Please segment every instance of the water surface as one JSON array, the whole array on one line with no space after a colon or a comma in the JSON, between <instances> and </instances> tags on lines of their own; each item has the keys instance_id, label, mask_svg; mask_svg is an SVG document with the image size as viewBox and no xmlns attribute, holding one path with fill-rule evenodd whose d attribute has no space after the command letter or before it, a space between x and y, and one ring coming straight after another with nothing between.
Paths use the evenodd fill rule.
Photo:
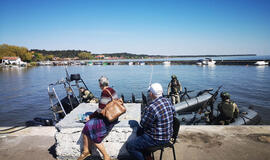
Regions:
<instances>
[{"instance_id":1,"label":"water surface","mask_svg":"<svg viewBox=\"0 0 270 160\"><path fill-rule=\"evenodd\" d=\"M270 124L270 70L268 66L259 67L257 66L225 66L219 65L211 67L207 66L185 65L177 65L167 66L160 65L146 66L134 66L120 65L118 66L72 66L68 67L69 73L80 73L90 90L98 97L100 96L100 90L98 86L98 78L103 75L108 77L111 85L116 89L119 95L124 94L126 99L131 99L131 94L134 93L136 97L141 98L141 92L146 91L151 80L150 76L152 71L152 82L157 82L161 83L165 91L170 80L170 76L175 73L183 86L190 90L195 90L197 91L209 88L217 89L219 85L223 85L221 90L229 92L233 100L241 107L249 107L251 104L257 112L262 116L265 124ZM42 67L20 68L7 69L0 68L0 84L1 88L0 93L0 126L4 126L23 125L25 121L33 119L35 117L53 117L49 108L49 100L47 92L48 84L53 83L65 77L65 68L62 66L46 66Z\"/></svg>"}]
</instances>

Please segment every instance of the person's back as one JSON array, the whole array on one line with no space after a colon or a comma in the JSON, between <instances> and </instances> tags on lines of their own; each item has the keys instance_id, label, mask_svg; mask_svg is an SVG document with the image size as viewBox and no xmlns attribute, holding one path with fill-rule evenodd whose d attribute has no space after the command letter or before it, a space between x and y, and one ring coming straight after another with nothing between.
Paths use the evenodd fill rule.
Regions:
<instances>
[{"instance_id":1,"label":"person's back","mask_svg":"<svg viewBox=\"0 0 270 160\"><path fill-rule=\"evenodd\" d=\"M173 118L175 110L174 107L168 99L162 96L163 92L162 86L158 83L154 83L149 87L148 92L149 97L152 101L149 106L145 107L140 123L143 129L138 129L139 131L143 130L143 133L139 132L138 136L128 142L126 147L129 153L135 158L139 160L145 159L144 156L149 155L143 151L147 148L157 146L161 146L169 142L170 138L172 137L173 131Z\"/></svg>"},{"instance_id":2,"label":"person's back","mask_svg":"<svg viewBox=\"0 0 270 160\"><path fill-rule=\"evenodd\" d=\"M224 122L226 123L224 124L228 124L236 118L238 117L239 111L238 107L237 107L236 103L230 100L230 95L226 92L222 92L221 94L222 102L218 105L218 109L220 112L220 114L218 118L220 120L221 124Z\"/></svg>"},{"instance_id":3,"label":"person's back","mask_svg":"<svg viewBox=\"0 0 270 160\"><path fill-rule=\"evenodd\" d=\"M230 101L224 101L222 102L221 102L219 106L221 114L222 114L222 117L226 118L224 119L229 119L229 120L233 118L234 118L234 113L236 109L235 104L234 102Z\"/></svg>"},{"instance_id":4,"label":"person's back","mask_svg":"<svg viewBox=\"0 0 270 160\"><path fill-rule=\"evenodd\" d=\"M156 99L147 107L140 123L146 133L154 139L157 140L169 140L171 137L173 132L173 128L172 123L173 125L174 108L168 99L164 97L160 97Z\"/></svg>"}]
</instances>

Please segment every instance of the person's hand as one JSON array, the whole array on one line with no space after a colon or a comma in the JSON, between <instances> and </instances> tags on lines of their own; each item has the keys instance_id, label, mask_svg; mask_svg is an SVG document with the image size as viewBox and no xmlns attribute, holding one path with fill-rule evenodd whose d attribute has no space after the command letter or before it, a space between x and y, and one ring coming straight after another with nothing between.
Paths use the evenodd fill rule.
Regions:
<instances>
[{"instance_id":1,"label":"person's hand","mask_svg":"<svg viewBox=\"0 0 270 160\"><path fill-rule=\"evenodd\" d=\"M84 119L87 121L91 120L90 119L90 117L88 116Z\"/></svg>"}]
</instances>

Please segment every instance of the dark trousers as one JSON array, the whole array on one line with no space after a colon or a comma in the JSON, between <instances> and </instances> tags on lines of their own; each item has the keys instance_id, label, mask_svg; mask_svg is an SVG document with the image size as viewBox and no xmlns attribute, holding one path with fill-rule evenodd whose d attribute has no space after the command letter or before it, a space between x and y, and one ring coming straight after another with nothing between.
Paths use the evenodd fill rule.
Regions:
<instances>
[{"instance_id":1,"label":"dark trousers","mask_svg":"<svg viewBox=\"0 0 270 160\"><path fill-rule=\"evenodd\" d=\"M126 147L131 156L137 159L138 160L144 160L144 157L143 150L149 147L158 146L162 145L168 142L166 141L161 141L155 140L148 135L144 133L145 134L143 134L128 142Z\"/></svg>"}]
</instances>

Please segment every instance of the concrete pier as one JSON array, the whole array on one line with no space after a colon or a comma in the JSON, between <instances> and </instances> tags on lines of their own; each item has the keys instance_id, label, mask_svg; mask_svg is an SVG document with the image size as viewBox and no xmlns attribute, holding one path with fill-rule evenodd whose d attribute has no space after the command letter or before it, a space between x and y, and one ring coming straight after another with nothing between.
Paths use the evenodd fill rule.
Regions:
<instances>
[{"instance_id":1,"label":"concrete pier","mask_svg":"<svg viewBox=\"0 0 270 160\"><path fill-rule=\"evenodd\" d=\"M256 159L265 160L270 160L270 126L209 126L184 126L180 126L179 136L175 145L176 154L177 160L207 160L211 159L228 160L252 160ZM84 124L78 121L78 115L88 112L92 112L96 110L98 104L81 104L62 120L54 127L18 127L11 129L7 127L0 127L0 160L15 160L19 159L36 160L52 160L56 159L63 160L76 160L79 156L82 150L82 138L81 134ZM132 160L125 148L127 142L136 136L137 126L140 119L140 104L132 104L126 104L127 109L127 113L121 116L118 123L103 141L105 147L112 159L119 159ZM170 160L173 158L171 149L166 149L162 158ZM100 153L93 146L92 151L94 157L100 157ZM155 153L155 158L159 160L159 151Z\"/></svg>"},{"instance_id":2,"label":"concrete pier","mask_svg":"<svg viewBox=\"0 0 270 160\"><path fill-rule=\"evenodd\" d=\"M180 126L179 137L175 146L177 160L216 160L214 159L223 160L252 160L256 159L261 160L270 160L270 154L269 150L270 146L270 126ZM0 159L3 160L56 160L55 149L55 140L54 136L56 133L55 127L29 127L10 134L0 134ZM173 160L173 158L171 149L166 149L162 158L168 160ZM155 153L155 159L159 159L159 151ZM0 127L0 131L5 129L8 127ZM109 148L114 148L114 146L110 146ZM128 159L132 160L132 158ZM73 160L77 159L69 159Z\"/></svg>"},{"instance_id":3,"label":"concrete pier","mask_svg":"<svg viewBox=\"0 0 270 160\"><path fill-rule=\"evenodd\" d=\"M84 126L84 124L78 121L78 115L88 112L94 112L98 108L98 104L90 103L82 103L69 114L62 120L56 124L57 132L55 135L56 143L56 150L57 158L61 160L71 159L75 159L79 157L82 151L83 144L81 132ZM141 105L137 103L132 103L128 104L125 104L126 108L127 108L127 112L119 118L119 123L115 125L109 134L103 141L103 143L109 155L113 158L129 157L129 155L125 148L127 142L135 137L138 124L138 122L140 119L140 111ZM101 155L96 148L92 147L92 155L96 157L100 157Z\"/></svg>"},{"instance_id":4,"label":"concrete pier","mask_svg":"<svg viewBox=\"0 0 270 160\"><path fill-rule=\"evenodd\" d=\"M22 127L17 127L12 129L12 131L8 129L12 127L0 127L0 160L54 160L56 159L55 148L55 141L54 136L56 132L56 131L55 127L30 127L20 126ZM8 131L4 133L3 135L3 130ZM9 132L11 131L12 133Z\"/></svg>"}]
</instances>

